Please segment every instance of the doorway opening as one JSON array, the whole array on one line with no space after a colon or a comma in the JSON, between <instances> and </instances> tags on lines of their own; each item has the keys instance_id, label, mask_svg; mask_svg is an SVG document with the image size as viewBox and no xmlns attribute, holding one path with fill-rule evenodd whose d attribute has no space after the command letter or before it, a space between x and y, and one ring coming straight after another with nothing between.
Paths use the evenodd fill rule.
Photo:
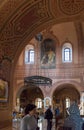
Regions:
<instances>
[{"instance_id":1,"label":"doorway opening","mask_svg":"<svg viewBox=\"0 0 84 130\"><path fill-rule=\"evenodd\" d=\"M76 89L74 85L70 84L65 84L61 85L54 91L53 96L53 102L54 110L57 106L59 108L60 112L60 117L62 118L66 118L68 114L67 111L67 110L73 102L76 102L78 104L80 100L80 94L77 89Z\"/></svg>"}]
</instances>

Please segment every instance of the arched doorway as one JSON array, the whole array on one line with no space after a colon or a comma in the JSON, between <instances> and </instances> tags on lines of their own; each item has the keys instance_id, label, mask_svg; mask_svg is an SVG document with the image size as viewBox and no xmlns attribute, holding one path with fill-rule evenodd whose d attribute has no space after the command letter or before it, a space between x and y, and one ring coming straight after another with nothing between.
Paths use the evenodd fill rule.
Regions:
<instances>
[{"instance_id":1,"label":"arched doorway","mask_svg":"<svg viewBox=\"0 0 84 130\"><path fill-rule=\"evenodd\" d=\"M72 102L76 101L75 102L79 103L80 99L80 94L77 89L76 89L74 85L70 84L65 84L61 85L54 91L53 96L53 103L54 109L57 107L59 107L60 111L60 116L61 114L62 118L65 118L67 115L67 110L66 112L67 108L72 104Z\"/></svg>"},{"instance_id":2,"label":"arched doorway","mask_svg":"<svg viewBox=\"0 0 84 130\"><path fill-rule=\"evenodd\" d=\"M43 101L44 97L42 92L40 88L36 86L31 86L27 85L29 86L24 86L21 88L20 89L17 94L16 99L16 107L17 111L20 111L22 107L23 110L28 103L32 103L36 105L38 110L38 111L42 111L42 110L44 106Z\"/></svg>"}]
</instances>

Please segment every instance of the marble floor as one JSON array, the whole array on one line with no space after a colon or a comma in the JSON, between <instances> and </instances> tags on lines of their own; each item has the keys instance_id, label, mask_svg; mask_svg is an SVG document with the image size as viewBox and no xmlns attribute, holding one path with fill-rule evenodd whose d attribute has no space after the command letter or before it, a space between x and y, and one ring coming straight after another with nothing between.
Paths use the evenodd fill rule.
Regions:
<instances>
[{"instance_id":1,"label":"marble floor","mask_svg":"<svg viewBox=\"0 0 84 130\"><path fill-rule=\"evenodd\" d=\"M40 128L40 130L46 130L47 124L46 120L44 119L40 119L39 118L38 125ZM20 130L20 123L21 119L13 119L13 125L12 130ZM53 118L53 125L52 130L56 130L55 127L55 120Z\"/></svg>"}]
</instances>

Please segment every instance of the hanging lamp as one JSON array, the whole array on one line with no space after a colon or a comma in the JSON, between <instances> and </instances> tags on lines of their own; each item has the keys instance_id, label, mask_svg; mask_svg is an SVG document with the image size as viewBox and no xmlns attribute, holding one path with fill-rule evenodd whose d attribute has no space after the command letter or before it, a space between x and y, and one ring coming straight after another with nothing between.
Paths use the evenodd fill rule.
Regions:
<instances>
[{"instance_id":1,"label":"hanging lamp","mask_svg":"<svg viewBox=\"0 0 84 130\"><path fill-rule=\"evenodd\" d=\"M24 84L26 85L30 84L34 86L34 85L37 86L41 85L42 86L50 86L48 87L52 86L52 79L48 78L50 77L45 77L38 74L39 75L29 76L24 78ZM36 35L35 38L38 42L40 45L41 40L42 42L43 37L41 33L40 33Z\"/></svg>"}]
</instances>

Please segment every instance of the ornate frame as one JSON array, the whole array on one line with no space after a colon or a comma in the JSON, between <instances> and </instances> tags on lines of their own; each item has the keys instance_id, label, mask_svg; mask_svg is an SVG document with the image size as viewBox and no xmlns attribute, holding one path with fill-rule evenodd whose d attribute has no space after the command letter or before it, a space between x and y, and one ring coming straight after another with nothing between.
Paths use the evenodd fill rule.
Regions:
<instances>
[{"instance_id":1,"label":"ornate frame","mask_svg":"<svg viewBox=\"0 0 84 130\"><path fill-rule=\"evenodd\" d=\"M8 82L2 79L0 79L0 102L7 102L8 100Z\"/></svg>"}]
</instances>

